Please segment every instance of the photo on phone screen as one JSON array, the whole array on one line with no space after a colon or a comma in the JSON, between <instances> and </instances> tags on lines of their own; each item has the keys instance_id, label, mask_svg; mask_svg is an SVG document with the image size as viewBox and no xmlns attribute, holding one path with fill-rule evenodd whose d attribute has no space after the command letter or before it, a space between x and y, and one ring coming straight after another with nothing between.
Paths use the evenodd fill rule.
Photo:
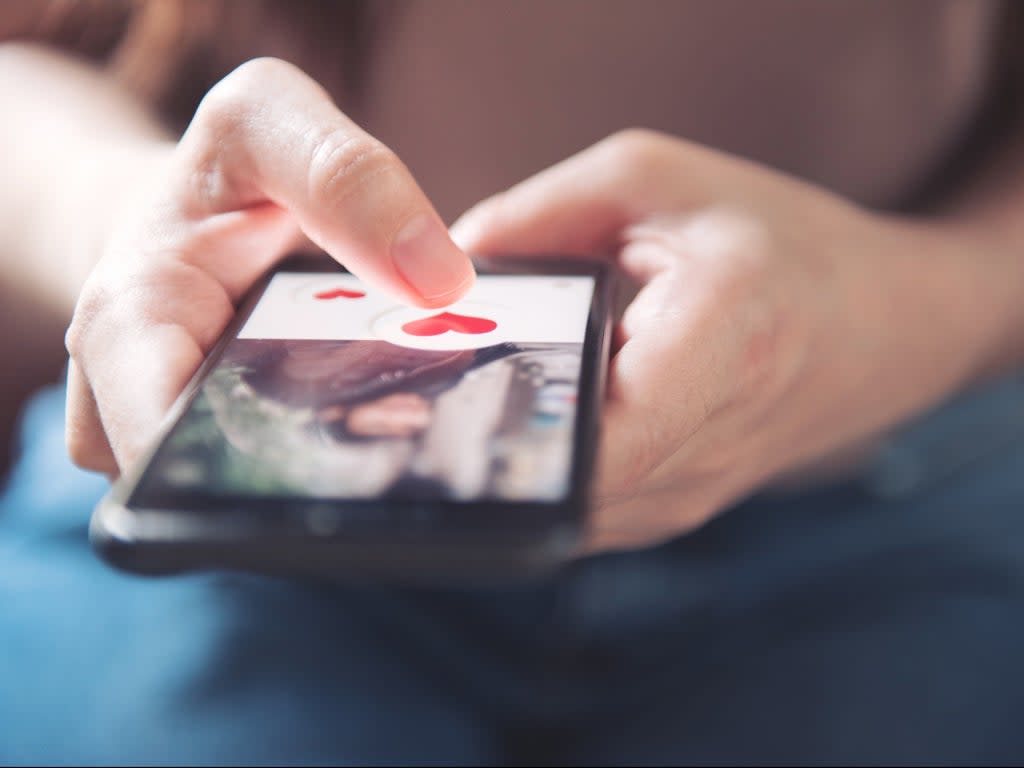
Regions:
<instances>
[{"instance_id":1,"label":"photo on phone screen","mask_svg":"<svg viewBox=\"0 0 1024 768\"><path fill-rule=\"evenodd\" d=\"M408 307L346 273L280 272L273 277L246 321L200 386L199 392L163 441L133 494L132 504L189 493L229 497L269 497L359 499L442 499L458 501L560 501L569 491L583 345L595 283L593 277L577 275L481 275L467 297L441 311Z\"/></svg>"}]
</instances>

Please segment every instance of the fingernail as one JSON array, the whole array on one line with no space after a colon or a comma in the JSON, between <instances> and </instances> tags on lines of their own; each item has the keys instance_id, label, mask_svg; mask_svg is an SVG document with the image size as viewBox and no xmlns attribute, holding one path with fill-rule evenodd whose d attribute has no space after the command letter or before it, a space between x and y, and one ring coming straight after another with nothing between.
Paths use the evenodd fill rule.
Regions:
<instances>
[{"instance_id":1,"label":"fingernail","mask_svg":"<svg viewBox=\"0 0 1024 768\"><path fill-rule=\"evenodd\" d=\"M473 270L468 258L457 249L443 226L433 215L427 212L421 212L413 217L399 230L392 243L391 252L394 265L403 278L424 298L434 300L460 292L472 279Z\"/></svg>"}]
</instances>

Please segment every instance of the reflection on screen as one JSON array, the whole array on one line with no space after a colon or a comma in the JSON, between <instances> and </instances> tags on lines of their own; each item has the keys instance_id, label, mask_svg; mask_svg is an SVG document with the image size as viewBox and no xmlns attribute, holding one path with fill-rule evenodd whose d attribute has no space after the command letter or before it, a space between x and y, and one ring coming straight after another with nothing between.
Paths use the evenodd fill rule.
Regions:
<instances>
[{"instance_id":1,"label":"reflection on screen","mask_svg":"<svg viewBox=\"0 0 1024 768\"><path fill-rule=\"evenodd\" d=\"M558 500L567 493L583 340L593 286L589 277L483 276L467 298L443 310L424 310L399 305L348 275L285 273L277 275L187 411L164 442L137 491L142 497L169 492L196 492L236 496L286 495L299 497L539 500Z\"/></svg>"}]
</instances>

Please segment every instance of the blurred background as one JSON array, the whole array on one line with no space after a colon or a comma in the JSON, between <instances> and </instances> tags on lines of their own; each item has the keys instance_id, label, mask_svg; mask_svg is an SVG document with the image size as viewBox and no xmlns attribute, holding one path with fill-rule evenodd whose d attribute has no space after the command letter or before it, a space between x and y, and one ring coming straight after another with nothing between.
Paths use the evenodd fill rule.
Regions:
<instances>
[{"instance_id":1,"label":"blurred background","mask_svg":"<svg viewBox=\"0 0 1024 768\"><path fill-rule=\"evenodd\" d=\"M890 2L779 0L596 2L565 0L556 3L394 2L390 0L339 3L304 0L8 0L0 5L0 39L44 46L90 64L150 110L172 139L180 134L206 91L233 68L254 56L278 56L293 62L317 78L352 117L399 152L449 221L476 201L625 127L645 126L732 152L824 185L865 205L897 211L927 207L973 167L1016 113L1020 80L1022 4L979 0L894 0ZM0 467L10 462L10 433L19 405L34 387L59 377L65 357L61 339L71 306L41 285L61 257L27 275L23 256L0 245L0 342L6 366L0 377ZM0 225L24 214L9 206L0 211ZM38 94L39 109L47 108L48 93Z\"/></svg>"},{"instance_id":2,"label":"blurred background","mask_svg":"<svg viewBox=\"0 0 1024 768\"><path fill-rule=\"evenodd\" d=\"M0 692L0 762L4 761L5 722L28 723L22 740L55 749L91 742L121 760L165 743L169 756L234 744L259 749L259 737L298 724L282 743L317 750L317 737L358 743L392 726L361 698L411 676L388 653L409 637L431 683L444 678L442 707L412 705L409 732L436 730L423 713L445 713L458 683L483 690L481 711L495 704L504 685L537 722L601 701L600 674L610 673L607 697L615 706L651 705L638 677L656 678L657 694L687 692L693 706L661 733L667 739L716 738L717 717L727 748L750 749L732 734L762 728L768 745L788 740L858 751L868 740L851 724L876 723L879 749L902 742L905 724L929 747L957 737L934 722L969 729L971 755L988 755L990 735L1018 738L1012 720L1021 685L1001 665L1016 653L1021 611L992 597L1017 597L1019 557L1002 528L980 521L988 537L964 539L963 511L976 497L893 516L896 495L879 494L876 525L851 504L845 522L823 521L816 497L801 508L769 508L781 527L764 526L759 509L726 516L647 561L607 558L604 572L586 562L536 616L485 599L462 648L433 631L466 609L468 595L453 604L393 602L394 622L375 597L349 614L331 591L216 576L155 582L128 579L104 568L85 546L84 526L103 482L43 456L7 508L32 519L26 534L12 537L0 583L0 684L13 679L24 699ZM480 200L625 128L644 127L717 148L812 182L870 209L904 213L936 211L992 156L1019 122L1024 80L1024 3L993 0L364 0L0 0L0 486L14 455L13 426L33 390L62 379L67 357L62 340L83 275L104 250L110 178L89 156L52 168L46 157L96 130L82 115L103 108L85 81L108 84L150 118L163 148L176 142L207 90L238 65L258 55L290 60L320 82L348 115L398 153L448 222ZM68 88L25 86L41 61L69 66ZM809 715L784 734L786 712L775 697L793 689ZM34 507L50 466L73 476L65 489ZM38 408L40 433L60 425L59 388ZM998 524L1018 519L1019 497L999 488ZM532 749L539 735L528 716L511 728ZM346 679L349 668L321 660L363 658L377 659ZM660 624L650 621L661 598L680 614ZM921 705L901 723L888 715L905 701ZM590 737L618 736L602 713ZM682 659L680 676L661 679L665 659ZM565 705L556 672L580 687ZM961 418L998 438L998 410L990 422ZM904 700L872 687L880 679L903 688ZM1006 722L979 723L987 700ZM236 723L240 738L221 742L224 722ZM343 698L355 679L367 681L353 703ZM5 235L30 229L32 250ZM208 449L209 434L196 429L185 438ZM779 589L779 602L762 602L758 590ZM59 439L48 439L38 450L56 455ZM32 527L49 514L50 533ZM346 716L369 711L375 724ZM728 683L717 692L709 669Z\"/></svg>"}]
</instances>

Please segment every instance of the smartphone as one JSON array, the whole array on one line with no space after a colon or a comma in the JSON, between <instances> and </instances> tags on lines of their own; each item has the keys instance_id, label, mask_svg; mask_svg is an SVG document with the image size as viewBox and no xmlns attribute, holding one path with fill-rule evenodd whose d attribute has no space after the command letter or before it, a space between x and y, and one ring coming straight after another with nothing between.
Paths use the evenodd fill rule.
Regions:
<instances>
[{"instance_id":1,"label":"smartphone","mask_svg":"<svg viewBox=\"0 0 1024 768\"><path fill-rule=\"evenodd\" d=\"M90 538L97 552L114 566L146 575L217 569L418 579L449 576L524 575L557 565L574 555L585 528L610 338L610 276L601 263L573 258L492 259L478 264L478 281L466 297L441 311L410 307L367 285L325 256L295 256L273 269L242 301L235 318L171 410L157 440L134 470L117 481L91 517Z\"/></svg>"}]
</instances>

